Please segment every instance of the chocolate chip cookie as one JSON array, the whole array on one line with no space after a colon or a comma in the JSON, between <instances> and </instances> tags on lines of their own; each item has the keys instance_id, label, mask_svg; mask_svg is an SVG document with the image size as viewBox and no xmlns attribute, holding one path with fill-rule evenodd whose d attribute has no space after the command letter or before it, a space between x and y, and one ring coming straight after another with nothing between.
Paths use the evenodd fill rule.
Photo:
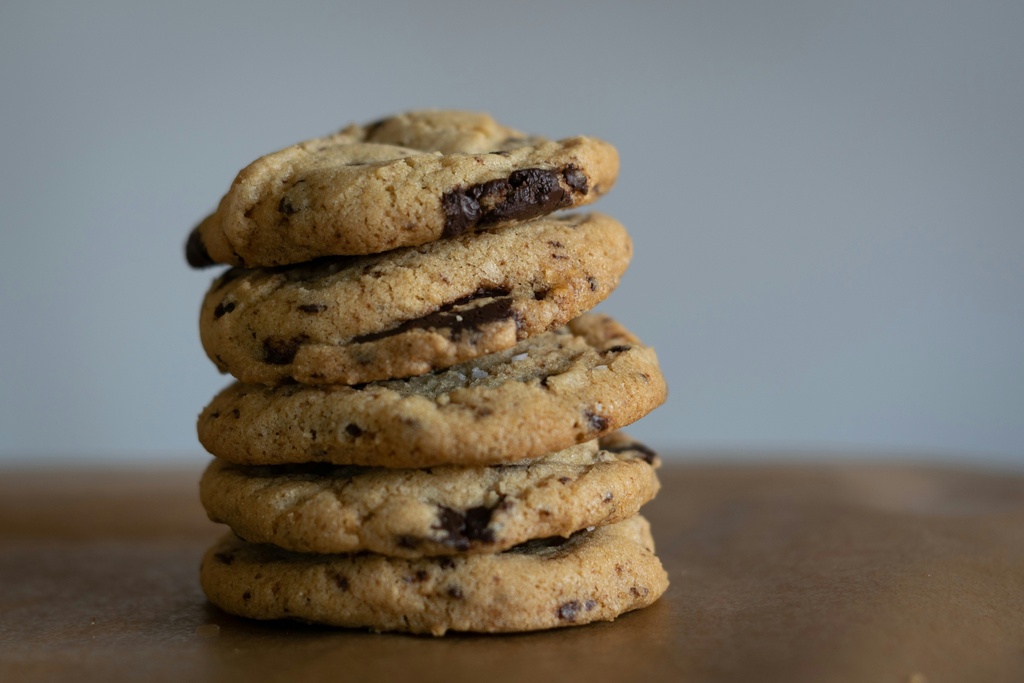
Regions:
<instances>
[{"instance_id":1,"label":"chocolate chip cookie","mask_svg":"<svg viewBox=\"0 0 1024 683\"><path fill-rule=\"evenodd\" d=\"M530 541L502 553L402 559L372 553L325 555L292 553L270 545L249 544L230 534L206 553L199 573L203 588L212 603L233 614L256 619L293 619L344 627L443 635L446 631L491 632L529 631L611 620L625 612L650 605L667 589L668 578L656 556L647 521L636 515L616 524L581 531L569 537Z\"/></svg>"},{"instance_id":2,"label":"chocolate chip cookie","mask_svg":"<svg viewBox=\"0 0 1024 683\"><path fill-rule=\"evenodd\" d=\"M199 329L206 353L220 368L247 383L275 384L290 380L306 384L353 384L422 374L508 348L528 337L551 330L597 305L615 288L631 257L631 242L622 225L605 215L592 214L541 218L521 225L449 239L372 256L329 258L294 266L254 270L230 269L214 282L203 303Z\"/></svg>"},{"instance_id":3,"label":"chocolate chip cookie","mask_svg":"<svg viewBox=\"0 0 1024 683\"><path fill-rule=\"evenodd\" d=\"M221 391L198 417L199 440L215 456L241 464L279 464L309 462L394 467L429 467L442 464L485 465L537 457L605 435L642 417L662 403L668 392L654 352L607 315L589 313L578 317L562 328L527 339L514 347L423 376L351 386L313 386L294 384L268 387L236 383Z\"/></svg>"},{"instance_id":4,"label":"chocolate chip cookie","mask_svg":"<svg viewBox=\"0 0 1024 683\"><path fill-rule=\"evenodd\" d=\"M659 490L655 469L660 463L653 451L617 432L597 442L591 441L536 459L486 467L441 466L423 469L394 469L314 464L267 466L243 466L216 459L208 466L200 485L201 500L212 521L228 524L237 535L251 542L269 543L297 552L336 553L370 551L400 558L502 551L536 537L567 536L580 529L618 522L637 513Z\"/></svg>"},{"instance_id":5,"label":"chocolate chip cookie","mask_svg":"<svg viewBox=\"0 0 1024 683\"><path fill-rule=\"evenodd\" d=\"M618 170L618 154L609 143L581 136L552 142L502 126L486 115L459 111L417 111L364 125L352 125L336 134L303 142L258 159L240 172L215 212L202 221L189 236L185 256L195 268L220 263L249 267L275 266L306 261L323 256L367 254L421 244L475 230L514 223L594 201L614 185Z\"/></svg>"}]
</instances>

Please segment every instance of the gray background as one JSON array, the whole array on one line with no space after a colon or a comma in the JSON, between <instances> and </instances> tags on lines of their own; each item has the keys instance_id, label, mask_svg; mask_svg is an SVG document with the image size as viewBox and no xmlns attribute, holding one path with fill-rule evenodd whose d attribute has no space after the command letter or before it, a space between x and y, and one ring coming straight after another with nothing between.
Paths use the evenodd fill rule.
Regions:
<instances>
[{"instance_id":1,"label":"gray background","mask_svg":"<svg viewBox=\"0 0 1024 683\"><path fill-rule=\"evenodd\" d=\"M486 110L511 126L556 137L590 133L616 143L623 159L620 183L597 207L621 219L635 238L635 259L619 290L603 305L657 349L672 390L669 403L631 430L663 451L756 449L803 456L824 449L1022 462L1024 445L1024 2L517 2L498 5L456 0L437 2L34 2L0 2L0 321L0 457L37 462L204 458L194 436L194 416L226 381L204 357L197 337L197 307L213 273L187 269L181 253L186 233L218 200L239 168L264 152L391 112L430 106Z\"/></svg>"}]
</instances>

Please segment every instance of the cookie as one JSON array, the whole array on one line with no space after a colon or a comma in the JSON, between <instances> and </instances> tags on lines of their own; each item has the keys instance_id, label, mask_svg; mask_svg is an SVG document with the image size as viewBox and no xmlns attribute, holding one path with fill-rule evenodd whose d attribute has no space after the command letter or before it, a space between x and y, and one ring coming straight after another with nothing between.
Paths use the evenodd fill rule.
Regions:
<instances>
[{"instance_id":1,"label":"cookie","mask_svg":"<svg viewBox=\"0 0 1024 683\"><path fill-rule=\"evenodd\" d=\"M657 493L659 485L654 469L660 464L654 452L618 433L603 439L600 448L594 440L537 459L487 467L442 466L424 469L395 469L324 465L243 466L216 459L206 469L200 484L201 500L211 520L228 524L237 535L251 542L268 543L297 552L342 553L368 551L391 556L414 557L502 551L534 538L564 536L587 527L611 524L632 516Z\"/></svg>"},{"instance_id":2,"label":"cookie","mask_svg":"<svg viewBox=\"0 0 1024 683\"><path fill-rule=\"evenodd\" d=\"M615 288L631 257L631 241L622 226L607 216L593 214L538 219L529 223L372 256L331 258L282 268L249 270L231 269L214 282L206 296L200 316L200 331L204 349L219 368L248 383L354 384L422 374L511 347L522 339L551 330L597 305Z\"/></svg>"},{"instance_id":3,"label":"cookie","mask_svg":"<svg viewBox=\"0 0 1024 683\"><path fill-rule=\"evenodd\" d=\"M265 267L301 262L324 256L368 254L425 243L471 231L531 219L558 209L589 204L612 187L618 172L618 154L610 144L586 136L554 141L528 136L499 124L485 114L456 111L418 111L378 121L365 126L352 125L333 135L306 141L260 158L241 171L215 211L196 227L186 245L187 260L194 268L220 263L249 267Z\"/></svg>"},{"instance_id":4,"label":"cookie","mask_svg":"<svg viewBox=\"0 0 1024 683\"><path fill-rule=\"evenodd\" d=\"M392 467L428 467L441 464L486 465L537 457L600 437L641 418L664 401L667 391L654 351L642 345L630 332L606 315L584 314L560 329L529 338L514 347L423 376L351 386L311 386L292 384L271 387L234 383L217 395L198 417L199 440L212 455L241 464L277 464L315 462Z\"/></svg>"},{"instance_id":5,"label":"cookie","mask_svg":"<svg viewBox=\"0 0 1024 683\"><path fill-rule=\"evenodd\" d=\"M636 515L622 522L561 538L532 541L502 553L411 559L391 558L373 553L325 555L291 553L269 545L249 544L230 534L207 552L201 566L201 584L211 603L230 613L254 619L293 619L335 626L442 635L447 631L492 632L529 631L611 620L620 614L652 604L667 588L668 577L653 552L654 546L646 520Z\"/></svg>"}]
</instances>

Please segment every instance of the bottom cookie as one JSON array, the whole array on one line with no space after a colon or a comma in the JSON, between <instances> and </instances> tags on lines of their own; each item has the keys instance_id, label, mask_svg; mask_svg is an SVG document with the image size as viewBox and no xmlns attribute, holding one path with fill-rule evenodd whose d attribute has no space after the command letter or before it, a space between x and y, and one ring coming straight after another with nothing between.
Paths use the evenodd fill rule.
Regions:
<instances>
[{"instance_id":1,"label":"bottom cookie","mask_svg":"<svg viewBox=\"0 0 1024 683\"><path fill-rule=\"evenodd\" d=\"M667 589L668 578L654 552L648 522L639 515L618 523L577 533L567 538L534 540L498 554L408 559L393 558L369 553L350 555L308 555L285 551L273 546L249 544L229 534L206 553L201 566L201 584L211 602L229 613L256 619L293 619L336 626L443 635L446 631L491 632L529 631L611 620L620 614L652 604Z\"/></svg>"}]
</instances>

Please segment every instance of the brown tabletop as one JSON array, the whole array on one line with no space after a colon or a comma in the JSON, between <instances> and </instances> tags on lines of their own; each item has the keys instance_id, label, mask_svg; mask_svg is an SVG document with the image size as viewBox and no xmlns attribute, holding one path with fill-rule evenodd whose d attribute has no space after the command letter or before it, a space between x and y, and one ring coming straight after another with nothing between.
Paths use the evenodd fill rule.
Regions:
<instances>
[{"instance_id":1,"label":"brown tabletop","mask_svg":"<svg viewBox=\"0 0 1024 683\"><path fill-rule=\"evenodd\" d=\"M399 680L499 682L557 679L605 681L841 681L937 683L944 681L1024 681L1024 475L922 465L838 464L719 465L687 463L662 469L663 492L646 510L672 584L662 601L610 623L515 636L449 635L441 639L332 630L298 624L249 622L223 614L206 603L196 580L200 554L223 530L206 520L195 493L199 470L0 470L0 681L216 681Z\"/></svg>"}]
</instances>

